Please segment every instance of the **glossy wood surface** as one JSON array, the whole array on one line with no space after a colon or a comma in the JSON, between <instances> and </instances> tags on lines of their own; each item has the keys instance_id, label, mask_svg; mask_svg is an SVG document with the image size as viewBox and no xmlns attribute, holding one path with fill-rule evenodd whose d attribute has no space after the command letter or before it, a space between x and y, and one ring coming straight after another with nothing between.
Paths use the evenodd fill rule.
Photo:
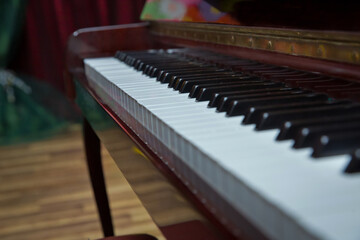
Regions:
<instances>
[{"instance_id":1,"label":"glossy wood surface","mask_svg":"<svg viewBox=\"0 0 360 240\"><path fill-rule=\"evenodd\" d=\"M165 185L173 184L177 190L173 188L172 192L177 192L176 196L169 196L162 201L152 204L147 204L148 199L144 198L139 193L138 196L141 200L160 229L164 233L176 225L178 226L178 230L174 229L175 232L185 232L182 230L184 226L191 227L190 221L199 226L199 220L203 222L202 226L212 226L209 228L203 228L204 231L192 231L193 236L186 239L197 239L211 229L210 232L216 229L223 235L219 239L266 239L266 237L244 218L240 213L235 210L228 204L208 185L200 178L178 158L174 154L167 150L160 153L155 153L149 144L145 143L140 137L120 119L118 114L127 114L119 105L116 106L117 114L113 113L114 106L107 105L87 84L85 78L78 75L79 80L82 84L76 84L77 88L77 104L82 110L84 115L93 126L97 134L108 149L129 182L137 193L136 180L131 182L132 176L131 171L127 175L127 163L128 159L121 159L117 154L112 152L111 147L117 144L116 135L121 135L126 134L137 146L145 155L149 161L145 164L150 172L155 172ZM184 219L181 215L175 215L173 219L166 218L162 218L153 213L163 202L171 202L180 209L182 205L173 200L181 198L183 203L187 202L187 212L192 213ZM97 121L91 121L88 116L95 116L86 111L94 111L99 112L105 111ZM201 185L201 190L188 182L184 176L194 179ZM95 100L99 106L90 108L80 102L89 103ZM102 130L103 126L108 124L112 126L106 133ZM180 164L182 169L185 169L186 175L178 171ZM111 117L111 119L106 120L107 124L104 123L104 119ZM172 240L173 233L167 236ZM162 144L159 142L153 142L153 144ZM96 124L102 126L97 128ZM213 239L208 236L206 239ZM162 149L167 149L165 145ZM85 90L81 90L84 86ZM89 93L91 97L87 96Z\"/></svg>"},{"instance_id":2,"label":"glossy wood surface","mask_svg":"<svg viewBox=\"0 0 360 240\"><path fill-rule=\"evenodd\" d=\"M94 193L95 200L98 207L98 211L103 231L104 237L114 236L113 224L108 200L106 187L104 178L102 162L101 155L101 148L100 141L90 124L85 118L83 121L83 135L87 164L91 182Z\"/></svg>"},{"instance_id":3,"label":"glossy wood surface","mask_svg":"<svg viewBox=\"0 0 360 240\"><path fill-rule=\"evenodd\" d=\"M149 23L143 22L145 23L140 23L102 27L98 27L81 29L73 33L69 38L65 57L66 63L66 68L64 71L64 78L67 94L72 100L75 96L75 93L71 75L83 71L83 59L91 57L112 56L119 50L142 50L154 48L158 48L160 46L149 33L148 28Z\"/></svg>"},{"instance_id":4,"label":"glossy wood surface","mask_svg":"<svg viewBox=\"0 0 360 240\"><path fill-rule=\"evenodd\" d=\"M151 36L147 30L148 23L139 23L104 27L100 27L81 29L73 33L68 41L66 57L66 63L70 72L83 67L82 59L92 57L105 56L114 55L117 50L125 50L129 49L134 50L148 49L154 47L154 42Z\"/></svg>"},{"instance_id":5,"label":"glossy wood surface","mask_svg":"<svg viewBox=\"0 0 360 240\"><path fill-rule=\"evenodd\" d=\"M97 100L96 104L92 104L92 108L100 110L94 112L103 112L96 122L90 118L95 115L86 112L86 104L77 102L92 127L109 150L117 164L129 181L158 226L169 239L187 231L183 229L191 229L199 224L203 227L197 227L198 231L192 231L190 236L186 236L186 239L197 239L208 235L205 239L210 239L210 235L216 237L218 232L221 239L243 238L248 239L267 239L264 235L256 229L245 219L217 196L211 192L212 188L203 184L204 191L198 191L193 185L189 185L181 173L174 171L173 162L179 162L171 152L165 150L162 154L162 158L146 143L121 120L122 114L129 114L116 103L108 103L95 94L88 84L83 69L82 59L86 57L105 56L114 54L116 50L136 50L165 47L189 47L206 49L272 64L289 66L298 69L317 71L331 75L345 77L357 81L360 75L359 67L354 65L293 56L271 52L204 42L167 36L157 38L151 35L148 30L148 24L144 23L111 28L82 30L72 36L69 42L67 79L69 83L70 97L74 97L76 88L76 100L83 99L87 93L91 95L87 103ZM138 167L148 169L165 186L171 190L163 190L169 194L164 199L156 198L163 195L159 192L153 202L148 199L144 198L136 184L137 180L133 179L134 169L129 169L126 160L117 155L117 140L119 136L127 134L130 138L144 154L148 161L139 161ZM186 215L175 214L173 218L159 216L155 213L157 208L164 207L164 202L173 204L178 209L187 209L182 211ZM80 82L80 88L86 89L79 95L79 89L74 87L72 83L73 78ZM217 200L210 202L205 192L210 192ZM102 121L110 117L109 126ZM116 115L112 109L118 110ZM218 200L222 203L216 206ZM162 149L168 149L164 145ZM191 169L188 170L191 175Z\"/></svg>"},{"instance_id":6,"label":"glossy wood surface","mask_svg":"<svg viewBox=\"0 0 360 240\"><path fill-rule=\"evenodd\" d=\"M82 110L83 114L87 119L103 143L110 153L128 181L159 228L163 233L167 239L195 239L233 239L234 237L220 224L220 220L205 208L201 202L199 196L195 196L178 178L174 172L170 167L160 160L158 156L124 123L108 108L101 104L102 100L96 97L89 87L86 91L79 83L76 83L77 96L76 100L77 104ZM157 192L150 198L143 194L148 191L141 186L139 187L136 171L146 172L153 177L151 179L159 184L159 190L152 189ZM118 140L124 138L124 136L130 137L139 149L137 151L145 157L139 159L136 154L131 158L129 154L125 159L119 150L124 148ZM162 214L158 214L159 209L163 209ZM186 229L194 229L194 231L189 231ZM134 168L134 162L136 162L136 168ZM196 208L200 208L200 213ZM203 213L210 221L205 218ZM82 81L85 86L87 84ZM167 212L164 216L163 212Z\"/></svg>"}]
</instances>

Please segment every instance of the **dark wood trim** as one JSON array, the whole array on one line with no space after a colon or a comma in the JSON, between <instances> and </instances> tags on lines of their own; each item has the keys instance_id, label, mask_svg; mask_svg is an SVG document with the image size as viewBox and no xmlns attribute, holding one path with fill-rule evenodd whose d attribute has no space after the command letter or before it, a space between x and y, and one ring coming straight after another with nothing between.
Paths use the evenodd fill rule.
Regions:
<instances>
[{"instance_id":1,"label":"dark wood trim","mask_svg":"<svg viewBox=\"0 0 360 240\"><path fill-rule=\"evenodd\" d=\"M117 50L142 50L154 48L159 48L153 36L149 33L148 28L149 24L146 22L141 23L129 24L102 27L86 28L75 31L69 38L67 44L67 49L65 57L66 63L66 69L64 74L67 94L70 99L75 99L75 91L72 83L72 79L69 80L69 76L83 71L83 58L110 56L114 56Z\"/></svg>"},{"instance_id":2,"label":"dark wood trim","mask_svg":"<svg viewBox=\"0 0 360 240\"><path fill-rule=\"evenodd\" d=\"M103 173L103 166L102 168L100 141L98 137L92 128L89 122L85 118L83 121L83 131L85 150L88 169L92 187L94 194L102 228L105 237L114 236L114 233L111 215L107 194L105 181Z\"/></svg>"},{"instance_id":3,"label":"dark wood trim","mask_svg":"<svg viewBox=\"0 0 360 240\"><path fill-rule=\"evenodd\" d=\"M148 23L144 22L145 23L140 23L103 27L87 28L76 31L70 36L67 45L66 64L70 72L83 67L83 62L81 61L85 58L115 55L116 50L137 49L148 49L153 47L152 37L147 32Z\"/></svg>"}]
</instances>

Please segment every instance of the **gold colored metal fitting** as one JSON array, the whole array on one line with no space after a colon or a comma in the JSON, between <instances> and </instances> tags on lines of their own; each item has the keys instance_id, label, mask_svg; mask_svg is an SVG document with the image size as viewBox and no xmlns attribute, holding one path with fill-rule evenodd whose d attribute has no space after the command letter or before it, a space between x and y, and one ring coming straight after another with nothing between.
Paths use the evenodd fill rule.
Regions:
<instances>
[{"instance_id":1,"label":"gold colored metal fitting","mask_svg":"<svg viewBox=\"0 0 360 240\"><path fill-rule=\"evenodd\" d=\"M323 55L323 51L321 47L322 46L319 46L316 53L317 53L317 55L321 57Z\"/></svg>"},{"instance_id":2,"label":"gold colored metal fitting","mask_svg":"<svg viewBox=\"0 0 360 240\"><path fill-rule=\"evenodd\" d=\"M253 47L253 38L250 37L248 41L249 43L249 47Z\"/></svg>"},{"instance_id":3,"label":"gold colored metal fitting","mask_svg":"<svg viewBox=\"0 0 360 240\"><path fill-rule=\"evenodd\" d=\"M360 58L360 56L359 52L355 51L354 51L351 56L352 60L355 62L359 62Z\"/></svg>"},{"instance_id":4,"label":"gold colored metal fitting","mask_svg":"<svg viewBox=\"0 0 360 240\"><path fill-rule=\"evenodd\" d=\"M245 47L260 50L264 50L293 55L313 58L330 60L340 62L356 64L360 65L360 33L346 32L322 31L299 30L266 28L241 26L224 25L220 24L192 23L162 22L151 22L150 30L153 34L172 37L179 37L186 39L239 47ZM176 30L177 35L172 34L172 30ZM194 35L195 31L199 34Z\"/></svg>"},{"instance_id":5,"label":"gold colored metal fitting","mask_svg":"<svg viewBox=\"0 0 360 240\"><path fill-rule=\"evenodd\" d=\"M290 52L293 53L294 53L295 49L294 50L294 45L291 45L290 48Z\"/></svg>"}]
</instances>

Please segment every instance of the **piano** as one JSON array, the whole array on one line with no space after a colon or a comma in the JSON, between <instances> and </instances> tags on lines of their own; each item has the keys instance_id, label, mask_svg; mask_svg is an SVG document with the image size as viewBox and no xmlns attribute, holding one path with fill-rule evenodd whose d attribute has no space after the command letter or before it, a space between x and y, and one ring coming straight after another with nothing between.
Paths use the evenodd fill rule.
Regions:
<instances>
[{"instance_id":1,"label":"piano","mask_svg":"<svg viewBox=\"0 0 360 240\"><path fill-rule=\"evenodd\" d=\"M151 22L77 30L69 39L65 77L68 95L80 108L84 117L84 138L90 175L105 237L114 235L100 159L100 141L104 144L166 239L360 239L360 80L360 35L356 32L333 30L313 30L251 26L238 26L202 23ZM150 198L137 182L137 169L146 170L164 186ZM134 156L128 160L118 151L127 148ZM173 212L172 217L166 217L158 212L159 207ZM118 145L119 139L129 139L129 145Z\"/></svg>"}]
</instances>

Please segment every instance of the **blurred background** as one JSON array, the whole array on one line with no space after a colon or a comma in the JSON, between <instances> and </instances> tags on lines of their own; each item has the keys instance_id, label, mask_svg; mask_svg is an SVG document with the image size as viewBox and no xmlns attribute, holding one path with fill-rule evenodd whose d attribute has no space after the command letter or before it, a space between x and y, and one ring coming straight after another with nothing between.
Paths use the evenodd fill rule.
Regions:
<instances>
[{"instance_id":1,"label":"blurred background","mask_svg":"<svg viewBox=\"0 0 360 240\"><path fill-rule=\"evenodd\" d=\"M67 40L71 33L81 28L130 23L138 22L145 0L0 0L0 239L96 239L102 236L86 166L81 133L81 118L78 111L66 97L63 79L64 62ZM103 165L115 224L116 235L132 233L140 231L160 236L158 231L136 197L131 190L106 150L102 148Z\"/></svg>"},{"instance_id":2,"label":"blurred background","mask_svg":"<svg viewBox=\"0 0 360 240\"><path fill-rule=\"evenodd\" d=\"M1 111L0 141L3 145L43 136L43 132L60 129L65 126L64 121L78 121L78 116L64 98L64 87L63 74L66 45L69 35L76 30L82 28L138 22L145 0L79 0L75 1L65 0L56 0L52 1L42 0L0 0L0 54L1 84L0 94L2 107Z\"/></svg>"},{"instance_id":3,"label":"blurred background","mask_svg":"<svg viewBox=\"0 0 360 240\"><path fill-rule=\"evenodd\" d=\"M66 98L63 76L68 37L77 29L140 22L140 17L144 20L158 20L212 22L235 24L241 23L229 13L236 3L246 3L252 1L229 0L70 0L0 0L0 240L35 239L100 239L102 234L88 175L83 145L81 128L82 118L76 106ZM109 199L116 236L134 233L147 233L162 239L162 235L135 195L106 149L102 146L102 158ZM150 175L144 175L139 184L143 184L144 194L155 194L157 188L150 185L157 180ZM168 215L173 214L164 208Z\"/></svg>"}]
</instances>

